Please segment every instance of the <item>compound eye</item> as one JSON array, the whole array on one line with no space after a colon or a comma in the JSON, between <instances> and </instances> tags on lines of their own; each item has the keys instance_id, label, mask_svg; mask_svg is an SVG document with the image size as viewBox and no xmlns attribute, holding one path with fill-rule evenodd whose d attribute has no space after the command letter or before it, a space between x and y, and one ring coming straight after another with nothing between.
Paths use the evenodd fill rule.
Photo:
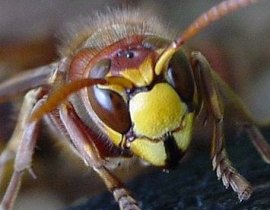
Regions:
<instances>
[{"instance_id":1,"label":"compound eye","mask_svg":"<svg viewBox=\"0 0 270 210\"><path fill-rule=\"evenodd\" d=\"M178 51L171 59L169 63L169 65L167 71L165 71L165 78L169 84L171 84L184 102L188 104L192 103L193 99L194 89L194 85L192 71L189 61L184 53L180 51Z\"/></svg>"},{"instance_id":2,"label":"compound eye","mask_svg":"<svg viewBox=\"0 0 270 210\"><path fill-rule=\"evenodd\" d=\"M92 107L94 111L103 123L112 129L118 132L123 134L127 132L131 126L131 122L128 107L122 97L117 93L111 90L99 88L98 86L88 87L88 96ZM89 78L104 78L109 71L110 70L111 62L109 59L103 59L96 63L89 73Z\"/></svg>"},{"instance_id":3,"label":"compound eye","mask_svg":"<svg viewBox=\"0 0 270 210\"><path fill-rule=\"evenodd\" d=\"M131 125L131 121L128 108L125 102L121 96L117 93L110 90L104 89L102 89L96 86L95 86L88 89L88 93L89 99L93 109L97 115L102 121L102 122L108 126L112 129L118 132L123 134L125 133L130 129Z\"/></svg>"}]
</instances>

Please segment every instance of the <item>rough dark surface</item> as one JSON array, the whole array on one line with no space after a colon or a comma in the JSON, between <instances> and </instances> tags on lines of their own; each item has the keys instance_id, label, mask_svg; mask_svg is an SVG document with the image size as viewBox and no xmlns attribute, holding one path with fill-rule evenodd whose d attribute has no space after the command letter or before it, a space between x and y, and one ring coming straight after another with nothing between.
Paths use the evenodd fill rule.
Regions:
<instances>
[{"instance_id":1,"label":"rough dark surface","mask_svg":"<svg viewBox=\"0 0 270 210\"><path fill-rule=\"evenodd\" d=\"M199 209L222 210L231 209L256 210L261 209L263 210L270 209L270 165L264 163L246 137L242 137L234 142L227 146L229 155L234 165L240 172L244 176L251 182L254 188L254 192L249 200L240 203L235 193L230 189L226 190L223 186L221 181L218 181L214 173L211 169L211 163L208 154L204 152L196 151L192 157L184 163L180 164L178 168L167 173L165 173L159 170L155 170L147 174L138 177L131 182L127 184L128 188L133 192L135 197L139 200L141 207L145 210L161 210ZM117 210L118 206L109 192L92 197L83 203L66 208L66 210L86 210L90 209L97 210ZM264 133L269 141L270 137L270 133Z\"/></svg>"}]
</instances>

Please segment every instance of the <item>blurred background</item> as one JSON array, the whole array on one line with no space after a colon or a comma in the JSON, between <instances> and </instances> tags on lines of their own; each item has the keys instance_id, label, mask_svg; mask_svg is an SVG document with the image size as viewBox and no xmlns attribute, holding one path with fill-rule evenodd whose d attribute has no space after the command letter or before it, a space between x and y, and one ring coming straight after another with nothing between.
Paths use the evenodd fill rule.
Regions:
<instances>
[{"instance_id":1,"label":"blurred background","mask_svg":"<svg viewBox=\"0 0 270 210\"><path fill-rule=\"evenodd\" d=\"M81 17L90 16L99 11L103 11L109 8L120 7L127 4L136 7L153 9L162 20L180 33L198 16L220 1L216 0L139 0L135 1L113 0L98 0L94 1L84 0L73 1L67 0L30 0L20 1L12 0L8 1L0 0L0 79L2 80L24 70L49 63L57 59L57 47L59 43L59 34L66 30L66 24L78 21ZM207 57L213 67L237 92L258 119L270 120L270 52L270 23L270 1L265 0L229 15L206 29L187 43L188 51L199 50ZM33 209L58 209L84 196L88 196L95 188L99 189L100 185L92 181L92 176L78 160L70 160L66 158L65 152L58 153L59 146L47 146L54 143L50 139L45 141L41 141L38 150L38 161L34 162L34 169L38 175L38 180L27 179L24 184L15 209L27 209L27 204ZM20 98L15 98L15 104L6 103L1 105L0 114L0 143L3 145L10 135L16 118L16 111L19 106ZM77 166L75 171L73 165ZM0 191L3 192L2 185ZM28 173L25 177L29 177Z\"/></svg>"}]
</instances>

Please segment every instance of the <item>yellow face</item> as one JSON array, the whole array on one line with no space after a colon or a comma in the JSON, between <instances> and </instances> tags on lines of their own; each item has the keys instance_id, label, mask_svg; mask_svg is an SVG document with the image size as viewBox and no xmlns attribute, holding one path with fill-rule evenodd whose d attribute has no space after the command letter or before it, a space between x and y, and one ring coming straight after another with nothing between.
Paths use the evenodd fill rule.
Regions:
<instances>
[{"instance_id":1,"label":"yellow face","mask_svg":"<svg viewBox=\"0 0 270 210\"><path fill-rule=\"evenodd\" d=\"M119 122L113 121L107 121L104 119L98 121L99 124L115 145L129 150L135 155L153 165L163 167L173 167L180 159L187 149L190 143L193 124L194 113L190 111L188 105L182 100L180 95L170 83L166 79L166 75L156 75L152 59L150 56L145 58L143 62L136 68L127 68L120 72L120 76L116 80L109 72L106 76L112 80L111 85L99 85L98 88L104 91L110 91L114 92L108 98L115 100L112 104L122 110L115 118ZM105 95L102 94L95 97L101 99ZM130 91L126 90L132 86L136 86ZM158 76L163 79L155 81ZM122 98L120 103L117 98ZM101 113L104 115L104 109Z\"/></svg>"},{"instance_id":2,"label":"yellow face","mask_svg":"<svg viewBox=\"0 0 270 210\"><path fill-rule=\"evenodd\" d=\"M169 153L174 151L166 151L166 141L175 141L167 143L176 145L175 150L179 150L178 153L183 153L187 148L190 142L190 136L192 127L193 113L188 113L186 104L182 102L180 98L171 86L166 83L158 83L150 91L139 93L130 100L129 108L132 122L133 122L133 130L138 138L132 141L130 145L131 150L139 157L157 166L163 166L167 164Z\"/></svg>"},{"instance_id":3,"label":"yellow face","mask_svg":"<svg viewBox=\"0 0 270 210\"><path fill-rule=\"evenodd\" d=\"M179 52L169 61L167 67L161 67L153 64L157 61L151 56L146 56L137 67L127 67L118 72L117 78L111 71L107 72L106 77L110 83L109 85L100 85L93 87L89 93L90 102L97 119L97 123L113 143L117 146L129 150L136 156L153 165L167 168L174 167L185 152L190 144L193 125L194 113L190 105L193 99L193 90L189 90L190 86L181 80L191 81L187 72L191 69L185 70L181 70L189 67L188 61L183 52ZM183 61L186 62L183 66ZM179 86L178 82L182 83Z\"/></svg>"}]
</instances>

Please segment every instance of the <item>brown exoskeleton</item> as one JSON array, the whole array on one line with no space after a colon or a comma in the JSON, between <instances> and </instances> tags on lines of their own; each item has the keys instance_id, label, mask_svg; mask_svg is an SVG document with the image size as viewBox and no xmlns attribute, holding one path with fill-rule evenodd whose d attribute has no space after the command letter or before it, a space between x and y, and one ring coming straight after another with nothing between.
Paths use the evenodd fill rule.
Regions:
<instances>
[{"instance_id":1,"label":"brown exoskeleton","mask_svg":"<svg viewBox=\"0 0 270 210\"><path fill-rule=\"evenodd\" d=\"M213 168L226 187L230 186L238 195L240 201L248 199L252 193L252 189L248 181L237 172L228 159L224 145L223 122L226 113L230 112L232 125L239 126L247 133L258 151L266 162L270 164L270 147L258 129L257 124L246 110L238 96L214 73L205 57L199 51L187 56L183 49L183 44L212 22L239 8L255 2L255 0L228 0L220 3L201 16L173 42L168 35L166 27L155 23L155 19L136 11L117 10L107 16L100 16L91 26L87 26L63 47L59 61L23 74L4 82L0 86L0 98L3 102L19 92L28 91L24 100L14 133L0 157L0 173L4 169L5 163L9 160L15 158L14 169L9 185L2 200L0 209L11 209L20 186L21 178L25 170L31 171L31 163L38 132L39 122L42 117L46 115L46 120L56 132L61 132L66 138L74 152L78 156L99 175L118 203L121 209L140 209L136 201L122 183L109 169L110 160L121 157L126 158L137 157L155 166L169 169L175 167L188 149L191 141L194 127L199 124L198 117L202 112L207 113L207 118L212 120L212 131L211 156Z\"/></svg>"}]
</instances>

